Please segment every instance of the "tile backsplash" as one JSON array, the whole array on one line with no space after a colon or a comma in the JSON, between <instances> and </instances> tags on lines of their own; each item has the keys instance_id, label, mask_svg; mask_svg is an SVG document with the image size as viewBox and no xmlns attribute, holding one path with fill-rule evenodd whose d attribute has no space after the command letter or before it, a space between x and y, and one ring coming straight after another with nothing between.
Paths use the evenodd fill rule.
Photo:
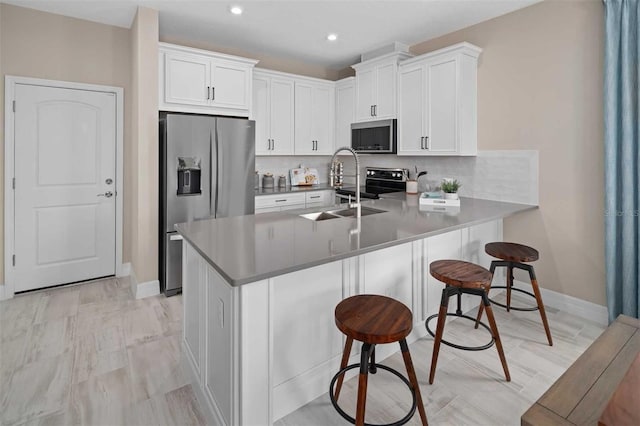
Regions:
<instances>
[{"instance_id":1,"label":"tile backsplash","mask_svg":"<svg viewBox=\"0 0 640 426\"><path fill-rule=\"evenodd\" d=\"M362 178L364 184L364 168L368 166L380 167L403 168L409 169L412 179L415 175L415 167L420 171L428 171L426 177L421 177L419 184L422 191L428 183L432 187L438 186L442 178L456 178L462 183L459 195L477 198L529 204L538 204L538 150L501 150L499 151L479 151L476 157L411 157L391 155L360 155ZM318 169L320 182L328 182L330 156L317 156L299 157L285 156L277 157L256 157L256 169L261 173L270 172L277 176L281 174L288 176L288 170L301 165ZM345 165L345 174L353 174L353 161L348 155L341 158Z\"/></svg>"}]
</instances>

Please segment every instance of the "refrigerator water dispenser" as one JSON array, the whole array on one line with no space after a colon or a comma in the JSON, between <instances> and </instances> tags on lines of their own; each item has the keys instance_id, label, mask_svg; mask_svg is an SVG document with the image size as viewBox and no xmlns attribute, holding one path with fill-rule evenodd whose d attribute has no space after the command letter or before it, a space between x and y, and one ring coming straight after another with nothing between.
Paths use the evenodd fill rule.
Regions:
<instances>
[{"instance_id":1,"label":"refrigerator water dispenser","mask_svg":"<svg viewBox=\"0 0 640 426\"><path fill-rule=\"evenodd\" d=\"M201 180L201 162L199 158L195 157L178 157L178 171L177 169L178 176L177 183L178 181L177 195L194 195L202 193Z\"/></svg>"}]
</instances>

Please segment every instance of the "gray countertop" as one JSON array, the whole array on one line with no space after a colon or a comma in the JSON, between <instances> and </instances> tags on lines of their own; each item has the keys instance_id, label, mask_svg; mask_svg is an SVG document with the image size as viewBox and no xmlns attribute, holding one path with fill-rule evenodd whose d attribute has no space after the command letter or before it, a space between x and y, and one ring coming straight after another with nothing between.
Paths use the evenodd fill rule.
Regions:
<instances>
[{"instance_id":1,"label":"gray countertop","mask_svg":"<svg viewBox=\"0 0 640 426\"><path fill-rule=\"evenodd\" d=\"M304 192L326 190L334 190L328 183L321 183L316 185L306 186L287 186L283 188L276 187L269 189L265 189L261 187L259 189L255 189L255 196L265 195L280 194L289 193Z\"/></svg>"},{"instance_id":2,"label":"gray countertop","mask_svg":"<svg viewBox=\"0 0 640 426\"><path fill-rule=\"evenodd\" d=\"M524 211L538 208L536 206L467 198L461 198L461 206L457 212L432 212L419 205L417 195L397 194L397 199L385 199L366 201L362 205L381 209L387 212L361 217L358 230L358 220L351 218L340 218L317 222L302 218L299 214L319 210L318 208L214 219L208 219L176 225L177 230L232 286L236 286L300 270L462 228L506 217ZM331 210L327 207L321 210Z\"/></svg>"}]
</instances>

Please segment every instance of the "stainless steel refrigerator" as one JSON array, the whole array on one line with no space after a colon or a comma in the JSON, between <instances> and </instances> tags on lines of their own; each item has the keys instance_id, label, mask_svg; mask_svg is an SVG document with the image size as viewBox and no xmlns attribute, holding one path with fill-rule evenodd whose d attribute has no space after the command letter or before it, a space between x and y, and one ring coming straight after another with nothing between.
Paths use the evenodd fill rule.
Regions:
<instances>
[{"instance_id":1,"label":"stainless steel refrigerator","mask_svg":"<svg viewBox=\"0 0 640 426\"><path fill-rule=\"evenodd\" d=\"M161 291L168 297L182 291L182 240L173 228L175 224L206 218L254 214L255 132L255 121L245 119L170 113L160 113L160 206L159 271Z\"/></svg>"}]
</instances>

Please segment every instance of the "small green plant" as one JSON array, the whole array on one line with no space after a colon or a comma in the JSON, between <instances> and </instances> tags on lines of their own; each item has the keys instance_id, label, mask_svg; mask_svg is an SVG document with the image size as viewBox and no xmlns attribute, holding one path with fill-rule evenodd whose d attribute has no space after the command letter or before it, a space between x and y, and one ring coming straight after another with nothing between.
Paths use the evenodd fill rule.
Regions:
<instances>
[{"instance_id":1,"label":"small green plant","mask_svg":"<svg viewBox=\"0 0 640 426\"><path fill-rule=\"evenodd\" d=\"M446 193L457 193L460 187L462 186L461 183L454 179L455 180L443 180L441 184L441 189Z\"/></svg>"}]
</instances>

